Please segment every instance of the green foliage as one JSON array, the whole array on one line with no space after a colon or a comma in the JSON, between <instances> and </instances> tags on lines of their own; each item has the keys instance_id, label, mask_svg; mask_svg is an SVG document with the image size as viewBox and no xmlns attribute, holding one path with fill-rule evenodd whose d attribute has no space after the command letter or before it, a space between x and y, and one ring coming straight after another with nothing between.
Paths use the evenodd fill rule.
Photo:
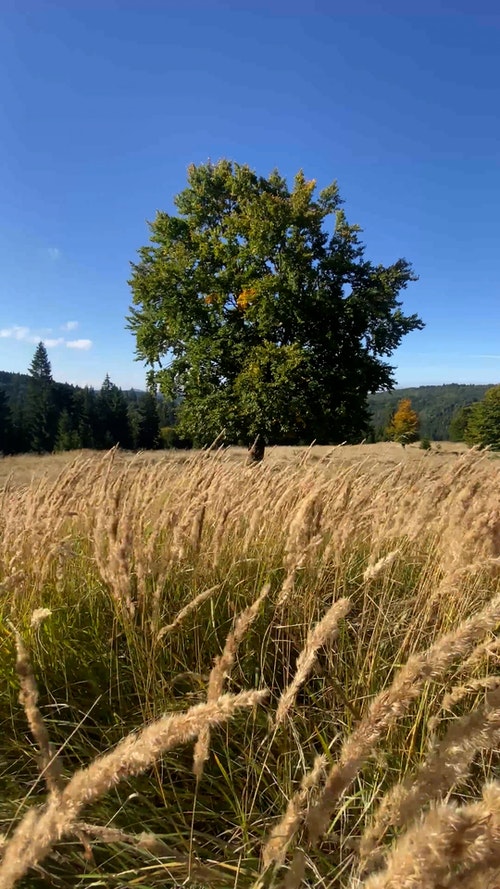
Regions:
<instances>
[{"instance_id":1,"label":"green foliage","mask_svg":"<svg viewBox=\"0 0 500 889\"><path fill-rule=\"evenodd\" d=\"M398 389L391 392L380 392L368 397L368 401L375 440L379 441L384 439L384 432L399 401L404 398L410 398L414 409L418 412L420 420L420 431L422 436L434 441L448 440L450 436L449 427L453 417L459 409L483 398L489 386L452 384L438 386L426 386Z\"/></svg>"},{"instance_id":2,"label":"green foliage","mask_svg":"<svg viewBox=\"0 0 500 889\"><path fill-rule=\"evenodd\" d=\"M55 450L60 451L64 451L81 448L82 445L78 430L74 428L74 424L72 418L67 410L64 408L59 417L56 440L55 446Z\"/></svg>"},{"instance_id":3,"label":"green foliage","mask_svg":"<svg viewBox=\"0 0 500 889\"><path fill-rule=\"evenodd\" d=\"M12 419L7 398L4 392L0 388L0 455L5 452L8 452L11 445L12 433Z\"/></svg>"},{"instance_id":4,"label":"green foliage","mask_svg":"<svg viewBox=\"0 0 500 889\"><path fill-rule=\"evenodd\" d=\"M57 422L54 395L54 386L52 378L51 367L45 345L41 341L37 347L29 371L30 378L27 401L27 415L30 445L30 449L40 453L52 451L55 442Z\"/></svg>"},{"instance_id":5,"label":"green foliage","mask_svg":"<svg viewBox=\"0 0 500 889\"><path fill-rule=\"evenodd\" d=\"M432 446L430 440L427 438L422 438L420 442L420 449L425 450L431 450Z\"/></svg>"},{"instance_id":6,"label":"green foliage","mask_svg":"<svg viewBox=\"0 0 500 889\"><path fill-rule=\"evenodd\" d=\"M416 315L404 316L398 295L415 277L406 259L387 267L366 262L357 225L348 225L335 183L314 196L315 184L298 172L291 190L276 170L266 180L247 167L226 160L188 168L188 187L175 198L177 217L160 211L150 226L150 244L139 250L139 261L132 265L133 306L128 321L137 339L137 357L151 365L150 382L159 384L166 397L179 403L179 431L199 444L209 444L224 428L229 442L261 433L276 442L298 440L339 441L360 438L368 426L367 393L393 387L392 368L386 361L407 333L424 326ZM333 215L334 227L329 233L325 223Z\"/></svg>"},{"instance_id":7,"label":"green foliage","mask_svg":"<svg viewBox=\"0 0 500 889\"><path fill-rule=\"evenodd\" d=\"M44 383L48 385L53 382L52 377L51 365L48 356L46 348L43 342L40 342L37 347L31 364L28 372L33 380Z\"/></svg>"},{"instance_id":8,"label":"green foliage","mask_svg":"<svg viewBox=\"0 0 500 889\"><path fill-rule=\"evenodd\" d=\"M417 413L412 408L412 404L410 399L403 399L399 402L397 410L394 413L388 426L386 431L386 435L388 439L399 442L404 445L418 440L419 422L419 418Z\"/></svg>"},{"instance_id":9,"label":"green foliage","mask_svg":"<svg viewBox=\"0 0 500 889\"><path fill-rule=\"evenodd\" d=\"M145 393L136 396L134 400L129 402L128 407L128 419L132 445L133 449L155 449L160 447L160 427L159 414L157 406L157 399L150 393Z\"/></svg>"},{"instance_id":10,"label":"green foliage","mask_svg":"<svg viewBox=\"0 0 500 889\"><path fill-rule=\"evenodd\" d=\"M33 375L28 375L0 372L0 453L19 453L33 451L70 450L80 448L107 448L119 442L122 447L147 449L161 447L159 436L160 416L163 425L172 425L175 420L174 406L160 397L153 396L149 393L131 390L123 392L107 378L100 393L89 387L82 388L52 381L46 352L37 355Z\"/></svg>"},{"instance_id":11,"label":"green foliage","mask_svg":"<svg viewBox=\"0 0 500 889\"><path fill-rule=\"evenodd\" d=\"M111 381L107 374L97 397L96 407L98 436L97 441L98 447L110 448L118 444L125 449L132 445L129 425L126 401L121 390Z\"/></svg>"},{"instance_id":12,"label":"green foliage","mask_svg":"<svg viewBox=\"0 0 500 889\"><path fill-rule=\"evenodd\" d=\"M449 437L451 441L458 442L462 442L466 441L467 435L467 427L474 411L474 405L468 404L458 409L458 411L453 416L449 428Z\"/></svg>"},{"instance_id":13,"label":"green foliage","mask_svg":"<svg viewBox=\"0 0 500 889\"><path fill-rule=\"evenodd\" d=\"M486 393L483 400L470 408L465 431L465 439L468 445L477 445L481 447L488 447L494 450L500 450L500 384L489 389Z\"/></svg>"},{"instance_id":14,"label":"green foliage","mask_svg":"<svg viewBox=\"0 0 500 889\"><path fill-rule=\"evenodd\" d=\"M162 426L160 429L160 446L166 449L176 448L183 449L189 448L192 444L189 440L181 438L178 432L177 426Z\"/></svg>"},{"instance_id":15,"label":"green foliage","mask_svg":"<svg viewBox=\"0 0 500 889\"><path fill-rule=\"evenodd\" d=\"M72 405L71 414L73 418L74 425L78 432L81 447L86 448L96 448L97 422L96 397L93 388L87 388L75 390L72 396Z\"/></svg>"},{"instance_id":16,"label":"green foliage","mask_svg":"<svg viewBox=\"0 0 500 889\"><path fill-rule=\"evenodd\" d=\"M4 393L0 389L0 456L6 453L9 453L12 446L13 436L14 433L12 417L7 398Z\"/></svg>"},{"instance_id":17,"label":"green foliage","mask_svg":"<svg viewBox=\"0 0 500 889\"><path fill-rule=\"evenodd\" d=\"M149 392L143 395L139 404L139 429L138 442L137 446L142 449L155 449L159 447L160 433L159 416L157 406L157 399Z\"/></svg>"}]
</instances>

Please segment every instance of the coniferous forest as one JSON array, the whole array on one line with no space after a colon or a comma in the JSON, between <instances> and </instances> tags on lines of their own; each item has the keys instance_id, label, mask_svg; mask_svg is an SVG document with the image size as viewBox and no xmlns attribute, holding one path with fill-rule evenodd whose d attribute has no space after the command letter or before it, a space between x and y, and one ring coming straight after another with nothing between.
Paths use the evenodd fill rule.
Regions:
<instances>
[{"instance_id":1,"label":"coniferous forest","mask_svg":"<svg viewBox=\"0 0 500 889\"><path fill-rule=\"evenodd\" d=\"M172 405L148 392L122 391L107 375L99 390L89 387L80 387L54 381L46 348L42 342L37 347L27 374L0 372L0 453L10 454L31 452L43 453L84 448L107 449L117 444L126 449L155 449L172 442L169 434L173 421Z\"/></svg>"}]
</instances>

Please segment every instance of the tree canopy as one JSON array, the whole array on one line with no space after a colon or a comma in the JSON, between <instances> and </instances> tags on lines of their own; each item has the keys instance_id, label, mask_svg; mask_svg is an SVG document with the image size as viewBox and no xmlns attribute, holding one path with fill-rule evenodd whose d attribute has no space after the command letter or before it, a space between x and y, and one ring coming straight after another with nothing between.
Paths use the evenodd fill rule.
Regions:
<instances>
[{"instance_id":1,"label":"tree canopy","mask_svg":"<svg viewBox=\"0 0 500 889\"><path fill-rule=\"evenodd\" d=\"M452 442L465 442L467 437L467 429L472 416L477 405L473 404L464 405L456 411L451 420L449 427L449 437Z\"/></svg>"},{"instance_id":2,"label":"tree canopy","mask_svg":"<svg viewBox=\"0 0 500 889\"><path fill-rule=\"evenodd\" d=\"M417 413L412 407L412 403L410 399L402 399L399 403L397 410L395 411L387 428L386 434L389 439L400 442L403 446L418 439L419 427L419 418Z\"/></svg>"},{"instance_id":3,"label":"tree canopy","mask_svg":"<svg viewBox=\"0 0 500 889\"><path fill-rule=\"evenodd\" d=\"M137 357L149 366L149 382L178 403L179 431L200 444L211 441L225 428L227 440L249 439L260 433L273 442L353 440L363 434L369 422L367 394L394 387L393 368L387 360L408 332L424 327L418 315L404 315L398 296L415 277L410 263L403 258L388 266L367 262L359 237L360 227L347 222L336 182L316 194L316 183L298 172L291 190L277 170L265 179L245 165L224 161L188 167L188 187L175 198L177 215L159 211L150 226L150 243L139 250L139 261L132 264L131 286L133 302L127 324L136 336Z\"/></svg>"},{"instance_id":4,"label":"tree canopy","mask_svg":"<svg viewBox=\"0 0 500 889\"><path fill-rule=\"evenodd\" d=\"M496 451L500 450L500 385L496 385L487 391L482 401L470 406L464 436L465 441L470 445L476 445L482 447L488 447Z\"/></svg>"}]
</instances>

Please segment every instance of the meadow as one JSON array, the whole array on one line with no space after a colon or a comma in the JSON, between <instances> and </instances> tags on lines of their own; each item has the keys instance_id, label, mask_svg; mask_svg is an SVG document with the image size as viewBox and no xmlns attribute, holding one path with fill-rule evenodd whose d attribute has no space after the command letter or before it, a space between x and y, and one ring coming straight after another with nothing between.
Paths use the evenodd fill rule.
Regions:
<instances>
[{"instance_id":1,"label":"meadow","mask_svg":"<svg viewBox=\"0 0 500 889\"><path fill-rule=\"evenodd\" d=\"M388 445L270 450L262 464L247 466L243 450L138 454L109 453L6 458L0 461L0 887L150 887L188 885L239 889L306 886L336 889L476 889L500 887L500 794L498 749L500 740L500 539L499 462L490 454L447 445L431 451Z\"/></svg>"}]
</instances>

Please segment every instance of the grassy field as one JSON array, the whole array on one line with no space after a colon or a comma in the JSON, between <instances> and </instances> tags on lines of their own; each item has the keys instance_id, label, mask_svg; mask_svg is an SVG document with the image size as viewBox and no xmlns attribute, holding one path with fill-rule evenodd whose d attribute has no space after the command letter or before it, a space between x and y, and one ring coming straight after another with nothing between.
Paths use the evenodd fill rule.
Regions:
<instances>
[{"instance_id":1,"label":"grassy field","mask_svg":"<svg viewBox=\"0 0 500 889\"><path fill-rule=\"evenodd\" d=\"M263 464L247 467L243 450L199 453L89 454L11 458L0 461L0 831L0 887L153 887L189 884L225 889L309 886L337 889L475 889L500 886L500 796L498 748L500 741L500 581L500 522L498 461L448 444L428 452L386 444L356 447L270 450Z\"/></svg>"},{"instance_id":2,"label":"grassy field","mask_svg":"<svg viewBox=\"0 0 500 889\"><path fill-rule=\"evenodd\" d=\"M344 465L369 460L379 464L399 464L402 460L413 461L427 458L447 462L467 451L465 444L446 442L435 443L430 451L422 451L418 444L409 445L403 450L400 444L387 442L373 445L359 445L344 447L315 446L311 449L300 447L276 447L267 450L267 464L297 462L307 453L309 463L327 459L331 465ZM16 484L28 484L33 480L45 476L54 480L62 470L75 459L75 452L62 452L57 454L42 456L32 455L8 456L0 459L0 489L11 476ZM144 452L138 455L130 452L118 452L116 460L120 465L133 461L136 466L150 465L172 461L184 463L192 457L193 452L171 450ZM243 448L231 447L226 453L226 458L238 462L245 460L246 452ZM90 457L95 452L81 451L77 454L82 458Z\"/></svg>"}]
</instances>

